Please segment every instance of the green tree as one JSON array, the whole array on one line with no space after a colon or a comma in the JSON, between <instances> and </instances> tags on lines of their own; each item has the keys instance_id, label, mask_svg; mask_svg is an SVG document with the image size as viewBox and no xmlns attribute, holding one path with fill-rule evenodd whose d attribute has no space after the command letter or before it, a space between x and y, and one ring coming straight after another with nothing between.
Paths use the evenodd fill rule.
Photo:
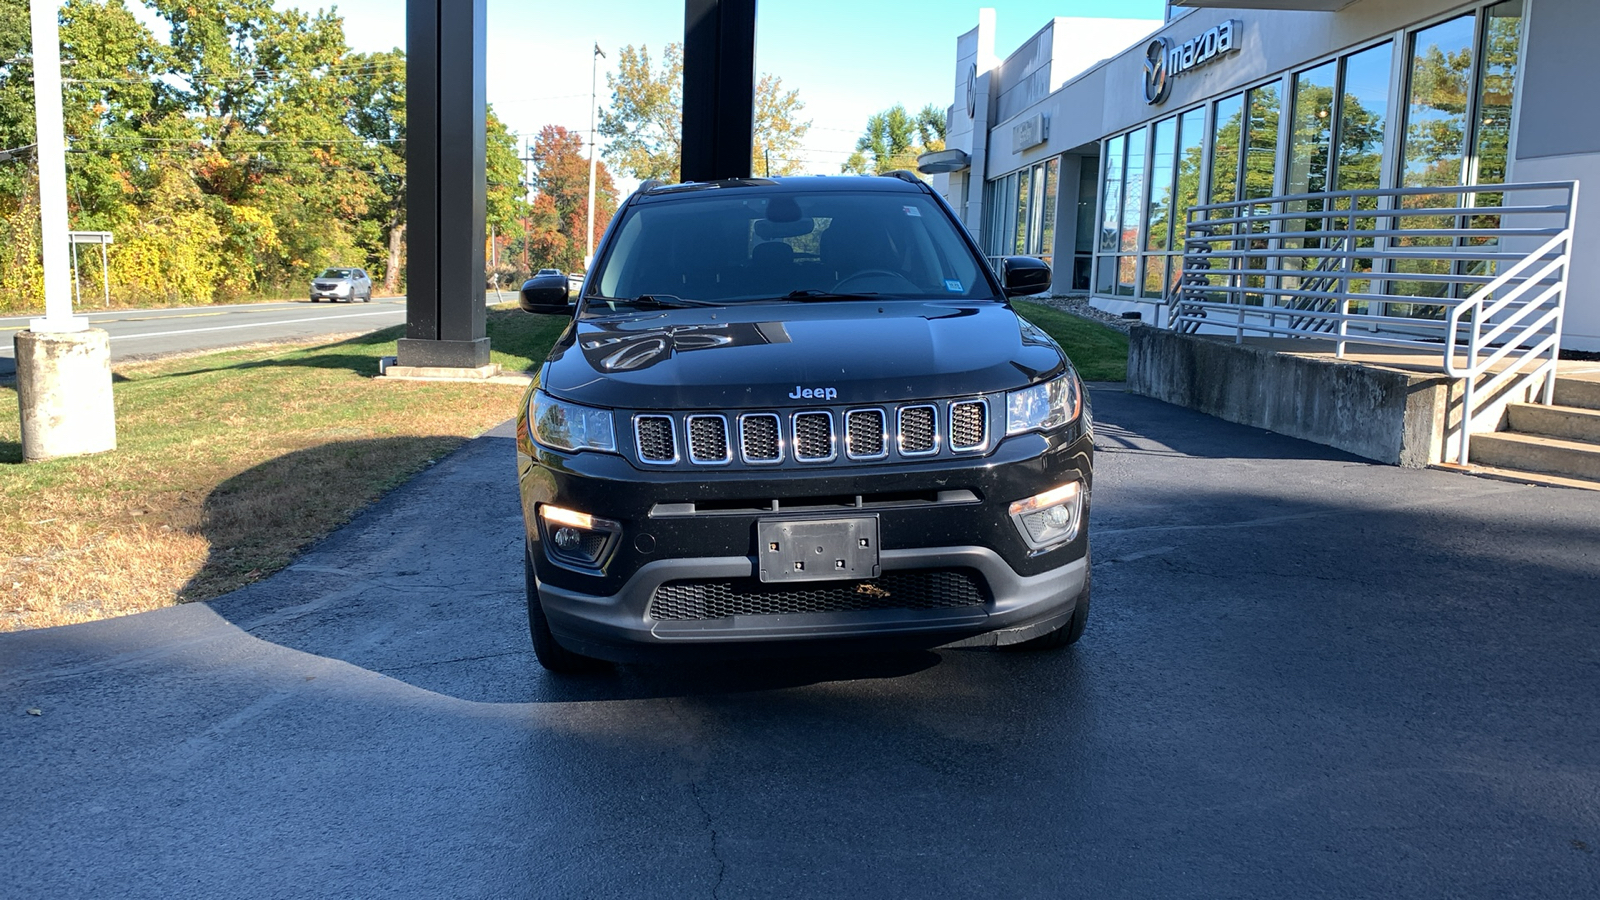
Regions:
<instances>
[{"instance_id":1,"label":"green tree","mask_svg":"<svg viewBox=\"0 0 1600 900\"><path fill-rule=\"evenodd\" d=\"M854 152L841 167L841 171L859 174L879 174L899 170L915 171L917 157L923 153L945 149L946 119L944 112L932 104L928 104L915 114L909 113L902 103L870 116L863 134L857 141Z\"/></svg>"},{"instance_id":2,"label":"green tree","mask_svg":"<svg viewBox=\"0 0 1600 900\"><path fill-rule=\"evenodd\" d=\"M647 46L625 46L617 52L617 72L607 74L607 85L612 94L611 102L600 114L598 132L607 139L605 158L618 170L639 180L656 179L672 182L680 180L682 113L682 44L669 43L663 53L659 70L653 67ZM805 108L796 90L784 91L780 78L764 73L755 84L752 172L776 175L800 173L805 165L799 155L812 122L798 118Z\"/></svg>"}]
</instances>

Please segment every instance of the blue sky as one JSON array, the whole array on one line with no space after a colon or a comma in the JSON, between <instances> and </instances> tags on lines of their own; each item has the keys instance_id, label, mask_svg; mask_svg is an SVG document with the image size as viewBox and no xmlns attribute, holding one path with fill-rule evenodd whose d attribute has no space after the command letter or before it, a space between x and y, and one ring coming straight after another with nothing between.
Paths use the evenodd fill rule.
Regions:
<instances>
[{"instance_id":1,"label":"blue sky","mask_svg":"<svg viewBox=\"0 0 1600 900\"><path fill-rule=\"evenodd\" d=\"M813 125L804 150L809 172L837 172L870 114L899 102L914 109L931 102L942 108L953 101L955 37L975 26L980 6L996 8L997 53L1004 57L1056 15L1161 19L1163 0L1017 0L992 4L962 0L920 0L916 4L865 0L761 0L758 6L757 69L780 76L786 89L798 89ZM588 131L591 48L596 40L614 62L618 46L647 44L655 59L666 43L681 40L684 10L682 0L563 0L488 0L488 95L497 112L515 132L533 134L546 123ZM345 19L347 36L354 49L366 51L404 46L404 0L341 0L334 5ZM278 0L279 7L320 8L317 0ZM603 67L599 84L602 105L606 96ZM1124 47L1105 47L1101 55L1110 56Z\"/></svg>"}]
</instances>

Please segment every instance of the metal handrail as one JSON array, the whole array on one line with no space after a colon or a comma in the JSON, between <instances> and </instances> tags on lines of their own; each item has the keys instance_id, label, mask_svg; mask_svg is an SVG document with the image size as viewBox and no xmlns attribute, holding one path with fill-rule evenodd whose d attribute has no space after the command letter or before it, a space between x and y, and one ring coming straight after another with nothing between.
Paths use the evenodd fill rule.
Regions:
<instances>
[{"instance_id":1,"label":"metal handrail","mask_svg":"<svg viewBox=\"0 0 1600 900\"><path fill-rule=\"evenodd\" d=\"M1495 390L1539 386L1540 403L1552 402L1570 259L1577 184L1575 181L1319 192L1195 205L1186 214L1183 268L1167 298L1166 326L1184 332L1223 331L1241 342L1246 334L1334 340L1336 357L1343 358L1350 343L1427 349L1438 353L1441 372L1462 382L1461 434L1454 453L1465 465L1479 398ZM1492 205L1473 206L1480 196Z\"/></svg>"}]
</instances>

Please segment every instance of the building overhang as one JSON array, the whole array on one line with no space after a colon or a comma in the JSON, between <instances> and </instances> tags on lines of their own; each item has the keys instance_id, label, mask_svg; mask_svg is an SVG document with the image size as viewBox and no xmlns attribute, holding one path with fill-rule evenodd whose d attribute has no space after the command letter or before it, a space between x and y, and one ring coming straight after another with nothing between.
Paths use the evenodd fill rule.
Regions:
<instances>
[{"instance_id":1,"label":"building overhang","mask_svg":"<svg viewBox=\"0 0 1600 900\"><path fill-rule=\"evenodd\" d=\"M970 154L959 149L945 149L921 154L917 159L917 170L923 174L934 174L951 173L966 170L971 166Z\"/></svg>"},{"instance_id":2,"label":"building overhang","mask_svg":"<svg viewBox=\"0 0 1600 900\"><path fill-rule=\"evenodd\" d=\"M1332 12L1340 10L1352 4L1356 0L1173 0L1171 5L1192 8L1245 9L1261 9L1303 11L1321 11Z\"/></svg>"}]
</instances>

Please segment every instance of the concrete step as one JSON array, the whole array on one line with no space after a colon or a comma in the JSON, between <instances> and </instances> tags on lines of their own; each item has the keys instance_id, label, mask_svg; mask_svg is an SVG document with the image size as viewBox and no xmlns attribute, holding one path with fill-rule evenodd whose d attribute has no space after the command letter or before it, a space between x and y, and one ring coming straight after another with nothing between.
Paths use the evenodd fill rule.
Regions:
<instances>
[{"instance_id":1,"label":"concrete step","mask_svg":"<svg viewBox=\"0 0 1600 900\"><path fill-rule=\"evenodd\" d=\"M1600 410L1561 406L1546 406L1539 404L1507 403L1511 431L1522 433L1534 434L1590 443L1600 444Z\"/></svg>"},{"instance_id":2,"label":"concrete step","mask_svg":"<svg viewBox=\"0 0 1600 900\"><path fill-rule=\"evenodd\" d=\"M1499 433L1474 435L1471 440L1469 457L1471 464L1556 475L1571 478L1600 481L1600 445L1536 435L1503 432Z\"/></svg>"},{"instance_id":3,"label":"concrete step","mask_svg":"<svg viewBox=\"0 0 1600 900\"><path fill-rule=\"evenodd\" d=\"M1585 490L1600 492L1600 481L1572 478L1477 465L1473 465L1467 470L1473 475L1496 480L1527 484ZM1441 465L1436 468L1460 470L1455 467Z\"/></svg>"},{"instance_id":4,"label":"concrete step","mask_svg":"<svg viewBox=\"0 0 1600 900\"><path fill-rule=\"evenodd\" d=\"M1558 377L1556 381L1553 400L1556 405L1595 410L1600 410L1600 380Z\"/></svg>"}]
</instances>

